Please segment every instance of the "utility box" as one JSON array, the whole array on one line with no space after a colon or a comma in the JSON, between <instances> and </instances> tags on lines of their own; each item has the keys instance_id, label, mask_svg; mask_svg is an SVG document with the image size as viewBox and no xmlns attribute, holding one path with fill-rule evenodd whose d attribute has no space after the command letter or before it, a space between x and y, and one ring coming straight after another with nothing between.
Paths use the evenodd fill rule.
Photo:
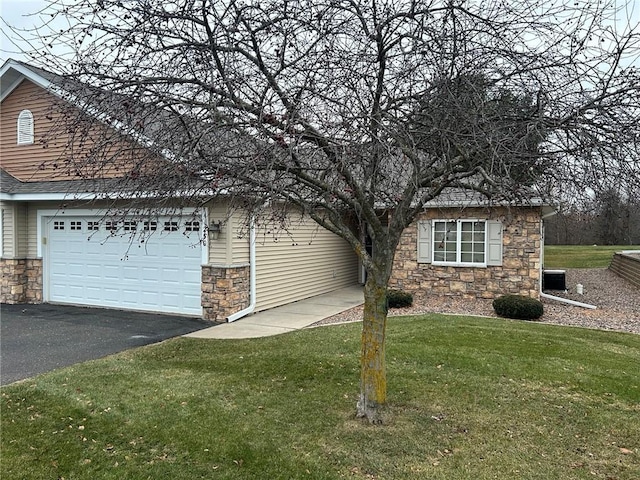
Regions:
<instances>
[{"instance_id":1,"label":"utility box","mask_svg":"<svg viewBox=\"0 0 640 480\"><path fill-rule=\"evenodd\" d=\"M566 270L543 270L542 289L545 290L560 290L565 291L567 290L566 283Z\"/></svg>"}]
</instances>

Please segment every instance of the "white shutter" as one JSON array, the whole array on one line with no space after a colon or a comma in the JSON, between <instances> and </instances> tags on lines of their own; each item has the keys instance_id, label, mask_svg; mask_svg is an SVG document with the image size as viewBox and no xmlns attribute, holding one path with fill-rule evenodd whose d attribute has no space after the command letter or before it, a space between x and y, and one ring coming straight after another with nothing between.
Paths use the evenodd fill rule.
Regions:
<instances>
[{"instance_id":1,"label":"white shutter","mask_svg":"<svg viewBox=\"0 0 640 480\"><path fill-rule=\"evenodd\" d=\"M417 222L418 233L417 238L417 259L418 263L431 263L431 221L426 220Z\"/></svg>"},{"instance_id":2,"label":"white shutter","mask_svg":"<svg viewBox=\"0 0 640 480\"><path fill-rule=\"evenodd\" d=\"M17 127L17 144L32 144L34 141L34 122L32 113L28 110L22 110L18 116Z\"/></svg>"},{"instance_id":3,"label":"white shutter","mask_svg":"<svg viewBox=\"0 0 640 480\"><path fill-rule=\"evenodd\" d=\"M488 221L487 223L488 227L487 264L489 266L502 266L502 224L498 221Z\"/></svg>"}]
</instances>

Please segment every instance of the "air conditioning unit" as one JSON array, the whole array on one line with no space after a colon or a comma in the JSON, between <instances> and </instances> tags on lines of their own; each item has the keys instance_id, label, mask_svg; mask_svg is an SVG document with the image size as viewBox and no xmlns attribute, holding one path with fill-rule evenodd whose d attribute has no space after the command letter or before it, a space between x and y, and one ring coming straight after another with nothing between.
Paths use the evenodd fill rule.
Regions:
<instances>
[{"instance_id":1,"label":"air conditioning unit","mask_svg":"<svg viewBox=\"0 0 640 480\"><path fill-rule=\"evenodd\" d=\"M566 283L566 270L543 270L542 289L545 290L560 290L565 291L567 290Z\"/></svg>"}]
</instances>

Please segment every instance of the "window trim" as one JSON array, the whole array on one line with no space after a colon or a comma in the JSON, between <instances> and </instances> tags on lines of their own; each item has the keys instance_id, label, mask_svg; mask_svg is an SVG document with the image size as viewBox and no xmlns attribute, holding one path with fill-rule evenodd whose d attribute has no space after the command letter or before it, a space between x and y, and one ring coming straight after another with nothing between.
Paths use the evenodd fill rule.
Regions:
<instances>
[{"instance_id":1,"label":"window trim","mask_svg":"<svg viewBox=\"0 0 640 480\"><path fill-rule=\"evenodd\" d=\"M472 218L466 218L462 219L433 219L431 222L431 263L436 266L471 267L487 267L488 249L488 239L489 221L486 219ZM463 252L461 251L462 237L462 223L476 223L481 222L484 226L484 237L483 248L484 262L464 262L460 260ZM448 223L451 222L456 222L456 261L435 260L436 249L435 245L437 241L435 229L437 223Z\"/></svg>"},{"instance_id":2,"label":"window trim","mask_svg":"<svg viewBox=\"0 0 640 480\"><path fill-rule=\"evenodd\" d=\"M34 119L33 115L31 111L27 109L23 109L18 115L17 124L17 145L29 145L34 143Z\"/></svg>"}]
</instances>

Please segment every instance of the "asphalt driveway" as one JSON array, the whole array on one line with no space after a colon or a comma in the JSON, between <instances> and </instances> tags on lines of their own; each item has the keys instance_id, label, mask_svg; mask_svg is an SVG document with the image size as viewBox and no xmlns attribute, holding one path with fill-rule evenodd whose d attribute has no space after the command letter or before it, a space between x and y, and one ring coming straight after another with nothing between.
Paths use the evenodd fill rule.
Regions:
<instances>
[{"instance_id":1,"label":"asphalt driveway","mask_svg":"<svg viewBox=\"0 0 640 480\"><path fill-rule=\"evenodd\" d=\"M61 367L104 356L210 327L211 323L198 318L94 308L44 304L34 305L1 305L0 310L0 384L4 385Z\"/></svg>"}]
</instances>

